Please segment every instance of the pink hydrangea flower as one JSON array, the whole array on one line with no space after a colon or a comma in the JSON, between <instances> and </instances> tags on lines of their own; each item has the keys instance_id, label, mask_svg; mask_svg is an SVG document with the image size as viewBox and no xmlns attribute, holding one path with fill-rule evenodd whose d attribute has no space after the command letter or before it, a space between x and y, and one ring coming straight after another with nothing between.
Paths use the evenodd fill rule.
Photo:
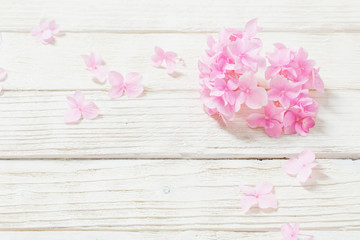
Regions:
<instances>
[{"instance_id":1,"label":"pink hydrangea flower","mask_svg":"<svg viewBox=\"0 0 360 240\"><path fill-rule=\"evenodd\" d=\"M56 37L59 33L60 29L59 25L56 24L54 20L50 20L42 19L40 22L39 26L36 26L31 29L30 33L34 36L36 40L44 44L49 44L54 42L55 40L55 35Z\"/></svg>"},{"instance_id":2,"label":"pink hydrangea flower","mask_svg":"<svg viewBox=\"0 0 360 240\"><path fill-rule=\"evenodd\" d=\"M295 223L294 226L290 226L292 225L288 223L284 224L282 224L281 228L282 240L299 240L299 236L304 236L309 238L306 239L311 240L313 239L313 237L312 235L300 234L299 231L299 223Z\"/></svg>"},{"instance_id":3,"label":"pink hydrangea flower","mask_svg":"<svg viewBox=\"0 0 360 240\"><path fill-rule=\"evenodd\" d=\"M315 69L314 67L316 64L314 60L308 59L308 55L306 51L302 48L288 48L278 42L275 46L275 51L267 54L267 59L269 60L270 66L267 67L265 74L266 79L271 79L278 75L280 75L293 82L297 82L302 84L302 88L308 89L313 88L321 92L325 91L324 90L324 85L318 73L320 69Z\"/></svg>"},{"instance_id":4,"label":"pink hydrangea flower","mask_svg":"<svg viewBox=\"0 0 360 240\"><path fill-rule=\"evenodd\" d=\"M154 49L155 53L151 58L153 66L156 67L160 67L164 61L166 64L166 69L168 74L173 74L175 71L177 61L179 61L178 55L174 52L169 51L165 52L162 48L155 46Z\"/></svg>"},{"instance_id":5,"label":"pink hydrangea flower","mask_svg":"<svg viewBox=\"0 0 360 240\"><path fill-rule=\"evenodd\" d=\"M90 71L94 78L101 83L104 83L106 80L110 71L107 67L103 66L103 62L102 58L100 54L96 52L92 52L94 53L90 53L90 55L81 55L84 61L88 71Z\"/></svg>"},{"instance_id":6,"label":"pink hydrangea flower","mask_svg":"<svg viewBox=\"0 0 360 240\"><path fill-rule=\"evenodd\" d=\"M315 154L310 150L303 150L305 151L301 152L297 158L292 158L287 161L283 166L284 171L288 174L296 177L301 183L305 183L308 179L310 176L312 172L312 168L313 168L318 165L315 161Z\"/></svg>"},{"instance_id":7,"label":"pink hydrangea flower","mask_svg":"<svg viewBox=\"0 0 360 240\"><path fill-rule=\"evenodd\" d=\"M141 86L142 77L139 73L133 72L131 72L127 74L125 80L124 78L120 73L113 71L112 70L109 74L109 81L111 86L112 86L109 92L109 95L111 99L115 99L120 97L125 93L128 97L133 98L137 97L143 93L144 89L142 85Z\"/></svg>"},{"instance_id":8,"label":"pink hydrangea flower","mask_svg":"<svg viewBox=\"0 0 360 240\"><path fill-rule=\"evenodd\" d=\"M261 108L263 106L267 105L268 100L266 91L263 87L258 87L258 82L252 73L248 73L241 76L240 77L237 85L239 90L239 99L241 104L244 103L250 108L255 109Z\"/></svg>"},{"instance_id":9,"label":"pink hydrangea flower","mask_svg":"<svg viewBox=\"0 0 360 240\"><path fill-rule=\"evenodd\" d=\"M257 20L253 19L246 24L244 31L236 29L223 29L219 32L218 41L215 41L213 37L208 37L207 44L209 48L198 63L200 86L201 101L206 112L210 115L217 114L221 116L225 123L234 119L235 113L239 111L243 103L249 107L255 109L267 105L267 96L264 88L258 86L258 82L253 75L257 71L259 66L264 66L265 60L260 54L262 47L262 41L255 36L260 29L257 25Z\"/></svg>"},{"instance_id":10,"label":"pink hydrangea flower","mask_svg":"<svg viewBox=\"0 0 360 240\"><path fill-rule=\"evenodd\" d=\"M281 107L277 107L273 102L269 102L267 106L264 107L264 116L263 114L255 113L252 114L247 117L247 123L250 128L263 127L264 127L265 131L269 136L279 138L282 134L282 125L284 113L284 109Z\"/></svg>"},{"instance_id":11,"label":"pink hydrangea flower","mask_svg":"<svg viewBox=\"0 0 360 240\"><path fill-rule=\"evenodd\" d=\"M257 206L262 209L266 209L270 208L277 209L277 200L274 194L272 193L273 185L267 182L263 182L259 184L255 187L256 188L245 186L240 186L241 189L245 196L241 201L242 209L245 214L251 207L256 206Z\"/></svg>"},{"instance_id":12,"label":"pink hydrangea flower","mask_svg":"<svg viewBox=\"0 0 360 240\"><path fill-rule=\"evenodd\" d=\"M318 103L310 97L309 90L313 88L319 91L324 91L324 85L318 73L320 69L314 69L315 61L309 59L306 51L302 48L288 48L278 42L275 46L275 51L267 54L267 58L270 64L267 68L265 74L265 78L270 80L268 92L268 99L276 106L283 109L284 113L283 118L278 124L274 124L276 131L267 131L270 129L265 125L265 130L269 136L278 137L284 132L286 134L297 134L301 136L307 136L311 128L315 126L315 119L318 109ZM260 116L255 114L248 117L248 126L255 127L267 123Z\"/></svg>"},{"instance_id":13,"label":"pink hydrangea flower","mask_svg":"<svg viewBox=\"0 0 360 240\"><path fill-rule=\"evenodd\" d=\"M293 99L297 98L300 93L301 89L301 84L295 83L288 81L285 77L278 75L277 74L270 82L270 89L268 93L269 100L278 101L279 101L282 106L286 108L287 108L291 105L290 104Z\"/></svg>"},{"instance_id":14,"label":"pink hydrangea flower","mask_svg":"<svg viewBox=\"0 0 360 240\"><path fill-rule=\"evenodd\" d=\"M99 113L99 110L95 103L91 102L85 100L85 96L80 90L76 91L73 97L67 97L68 104L70 108L68 110L65 115L65 123L74 123L78 122L81 118L88 119L93 119L97 117Z\"/></svg>"},{"instance_id":15,"label":"pink hydrangea flower","mask_svg":"<svg viewBox=\"0 0 360 240\"><path fill-rule=\"evenodd\" d=\"M1 68L0 69L0 81L4 81L6 79L7 75L7 73L5 69ZM3 89L1 84L0 86L0 93L1 93Z\"/></svg>"}]
</instances>

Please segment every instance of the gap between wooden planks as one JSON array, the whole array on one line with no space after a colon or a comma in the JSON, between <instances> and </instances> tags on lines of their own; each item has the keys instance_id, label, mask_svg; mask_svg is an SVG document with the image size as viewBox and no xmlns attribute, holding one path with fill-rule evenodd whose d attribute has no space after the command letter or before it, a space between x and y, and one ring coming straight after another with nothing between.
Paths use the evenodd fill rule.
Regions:
<instances>
[{"instance_id":1,"label":"gap between wooden planks","mask_svg":"<svg viewBox=\"0 0 360 240\"><path fill-rule=\"evenodd\" d=\"M199 0L195 1L189 0L178 1L160 0L149 1L145 0L130 1L124 0L115 1L111 0L94 1L84 0L73 0L51 1L35 0L31 1L23 0L14 0L10 1L2 0L0 11L0 31L19 31L28 32L30 28L39 22L42 17L55 19L62 26L65 31L126 32L213 32L224 26L229 27L242 28L247 21L255 17L259 17L260 25L267 31L335 32L333 31L352 32L360 30L360 20L359 16L360 4L358 0L339 1L335 0L323 0L315 1L311 0L295 1L280 0L272 1L254 0L250 1L244 0L227 0L217 1Z\"/></svg>"},{"instance_id":2,"label":"gap between wooden planks","mask_svg":"<svg viewBox=\"0 0 360 240\"><path fill-rule=\"evenodd\" d=\"M0 99L0 144L1 158L163 158L232 158L243 159L256 157L261 158L282 158L287 157L291 154L297 154L305 148L311 148L320 158L359 158L360 154L359 130L356 110L358 102L359 90L327 90L325 94L315 94L315 98L319 103L320 109L316 124L307 138L294 135L285 135L278 139L268 137L261 128L257 129L251 129L246 125L245 118L250 112L244 108L243 113L238 116L237 120L231 123L226 127L203 112L197 91L171 91L147 92L144 96L134 99L123 98L115 101L108 100L107 91L84 91L88 99L97 102L101 113L100 118L90 121L83 120L80 124L68 125L63 122L63 117L67 107L66 96L72 95L74 91L7 91Z\"/></svg>"},{"instance_id":3,"label":"gap between wooden planks","mask_svg":"<svg viewBox=\"0 0 360 240\"><path fill-rule=\"evenodd\" d=\"M70 230L125 231L205 231L278 232L281 224L287 222L301 222L303 231L360 231L360 192L355 190L360 188L360 161L323 159L318 159L319 166L314 170L312 177L306 186L301 186L296 179L286 175L281 167L285 160L246 161L228 160L185 160L122 160L62 161L46 160L32 161L22 160L0 161L0 230L56 230L65 231ZM279 201L279 210L266 212L254 210L249 214L243 214L240 205L242 194L239 188L239 184L256 184L270 179L275 187L276 195Z\"/></svg>"},{"instance_id":4,"label":"gap between wooden planks","mask_svg":"<svg viewBox=\"0 0 360 240\"><path fill-rule=\"evenodd\" d=\"M119 239L144 240L167 240L171 239L176 240L182 240L186 239L197 240L234 240L232 239L251 240L257 239L266 240L279 240L281 236L279 232L255 233L257 232L234 232L212 231L172 231L150 232L128 232L106 231L84 231L80 232L76 231L46 231L36 232L22 231L20 232L0 232L0 237L4 240L31 240L35 239L40 240L61 240L65 239L70 240L77 240L81 239L92 240L115 240ZM313 234L317 239L336 240L358 240L360 235L360 231L353 231L349 232L339 231L307 231L302 233Z\"/></svg>"},{"instance_id":5,"label":"gap between wooden planks","mask_svg":"<svg viewBox=\"0 0 360 240\"><path fill-rule=\"evenodd\" d=\"M106 87L93 82L90 75L85 69L84 63L80 55L96 51L100 52L109 68L124 73L135 71L140 72L144 77L144 83L148 91L179 90L197 90L199 72L197 68L198 61L206 48L206 38L208 34L120 34L98 33L68 33L63 37L57 38L55 45L45 46L39 43L28 33L1 33L2 39L0 46L0 66L8 70L8 79L2 83L5 90L47 90L104 89ZM305 47L308 52L310 58L316 60L317 64L321 69L320 73L327 89L360 89L358 70L360 63L360 33L331 33L326 34L304 33L267 33L258 34L264 42L263 53L264 57L266 52L273 51L273 44L280 41L287 45L291 44ZM166 74L165 69L157 69L152 66L150 59L154 52L155 44L165 49L177 52L185 61L185 66L179 64L174 78ZM262 70L257 77L263 78ZM211 34L216 38L216 34Z\"/></svg>"}]
</instances>

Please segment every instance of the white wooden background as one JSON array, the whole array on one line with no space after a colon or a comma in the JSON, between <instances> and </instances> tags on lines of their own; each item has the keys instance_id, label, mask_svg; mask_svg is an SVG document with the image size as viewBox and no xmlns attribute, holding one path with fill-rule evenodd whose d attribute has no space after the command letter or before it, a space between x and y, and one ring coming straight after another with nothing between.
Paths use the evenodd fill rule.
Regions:
<instances>
[{"instance_id":1,"label":"white wooden background","mask_svg":"<svg viewBox=\"0 0 360 240\"><path fill-rule=\"evenodd\" d=\"M3 83L5 91L0 100L0 239L11 240L97 239L102 240L127 239L187 239L280 239L280 224L287 222L300 222L303 232L315 235L316 239L360 240L360 129L359 124L360 68L360 2L356 0L339 1L335 0L270 1L224 0L220 1L200 0L138 0L134 1L118 0L0 0L0 66L8 70L8 78ZM199 101L197 61L206 45L206 35L215 33L222 27L242 28L247 21L257 16L264 30L260 35L264 43L264 52L272 50L272 43L279 42L302 45L317 62L326 85L326 93L314 95L321 105L317 124L308 137L284 136L279 139L268 138L261 129L249 129L244 122L245 112L226 128L203 112ZM135 99L122 98L112 102L107 96L108 85L99 85L92 82L80 56L95 50L101 52L108 67L121 72L138 71L144 75L145 96ZM266 213L257 211L246 215L241 212L239 184L256 184L264 180L272 182L276 187L276 195L279 200L279 211ZM64 125L63 115L67 107L65 97L78 89L82 90L100 106L101 117L93 121L84 121L78 125ZM307 186L300 186L298 182L284 173L281 167L287 157L295 155L305 148L311 148L318 156L320 165L315 169L314 177ZM168 76L163 69L152 68L150 61L154 44L175 51L185 60L187 66L179 66L176 79ZM58 38L54 47L38 44L28 32L43 17L53 19L62 26L65 36Z\"/></svg>"}]
</instances>

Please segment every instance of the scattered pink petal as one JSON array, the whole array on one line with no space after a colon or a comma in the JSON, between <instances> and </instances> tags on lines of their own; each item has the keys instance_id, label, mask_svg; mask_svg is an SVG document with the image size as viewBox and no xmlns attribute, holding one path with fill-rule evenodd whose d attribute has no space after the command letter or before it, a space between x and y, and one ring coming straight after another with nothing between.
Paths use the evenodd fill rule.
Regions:
<instances>
[{"instance_id":1,"label":"scattered pink petal","mask_svg":"<svg viewBox=\"0 0 360 240\"><path fill-rule=\"evenodd\" d=\"M133 98L140 96L144 90L143 86L141 85L142 77L139 73L133 72L131 72L127 74L125 80L124 78L120 73L113 71L112 70L109 74L109 81L111 86L112 86L109 92L109 95L111 99L115 99L120 97L122 96L124 92L128 97Z\"/></svg>"},{"instance_id":2,"label":"scattered pink petal","mask_svg":"<svg viewBox=\"0 0 360 240\"><path fill-rule=\"evenodd\" d=\"M34 36L36 40L44 44L46 44L53 43L55 40L55 35L56 37L59 33L60 28L59 25L56 24L54 20L50 20L42 19L40 22L39 26L36 26L31 29L30 33Z\"/></svg>"},{"instance_id":3,"label":"scattered pink petal","mask_svg":"<svg viewBox=\"0 0 360 240\"><path fill-rule=\"evenodd\" d=\"M296 177L301 183L305 183L307 181L310 176L312 172L312 168L314 168L317 164L315 161L315 154L310 150L303 150L305 151L301 152L297 158L292 158L287 161L283 166L284 171L288 174Z\"/></svg>"},{"instance_id":4,"label":"scattered pink petal","mask_svg":"<svg viewBox=\"0 0 360 240\"><path fill-rule=\"evenodd\" d=\"M65 123L74 123L78 122L81 118L88 119L93 119L97 117L99 113L99 110L95 103L91 102L85 100L85 96L80 90L76 91L73 97L67 97L68 104L70 108L68 110L65 115Z\"/></svg>"},{"instance_id":5,"label":"scattered pink petal","mask_svg":"<svg viewBox=\"0 0 360 240\"><path fill-rule=\"evenodd\" d=\"M182 60L183 59L178 58L176 53L170 51L166 52L162 49L159 47L155 46L154 50L155 52L151 59L154 67L160 67L165 60L166 65L167 73L170 74L174 73L175 71L177 61Z\"/></svg>"},{"instance_id":6,"label":"scattered pink petal","mask_svg":"<svg viewBox=\"0 0 360 240\"><path fill-rule=\"evenodd\" d=\"M90 55L81 55L84 61L88 71L90 71L93 76L98 82L103 83L105 82L108 77L108 75L110 71L107 67L103 66L103 62L102 58L100 54L96 52L92 52L94 53L90 53Z\"/></svg>"},{"instance_id":7,"label":"scattered pink petal","mask_svg":"<svg viewBox=\"0 0 360 240\"><path fill-rule=\"evenodd\" d=\"M266 209L270 208L277 209L277 200L274 194L272 193L273 185L269 183L265 182L258 184L255 188L246 186L240 186L241 189L245 196L241 201L242 209L245 214L251 207L256 206L257 206L262 209Z\"/></svg>"},{"instance_id":8,"label":"scattered pink petal","mask_svg":"<svg viewBox=\"0 0 360 240\"><path fill-rule=\"evenodd\" d=\"M313 236L312 235L300 234L299 231L299 223L295 223L294 226L291 226L291 224L287 223L286 224L282 224L281 228L282 240L299 240L298 236L303 236L308 237L307 240L312 240L313 238Z\"/></svg>"}]
</instances>

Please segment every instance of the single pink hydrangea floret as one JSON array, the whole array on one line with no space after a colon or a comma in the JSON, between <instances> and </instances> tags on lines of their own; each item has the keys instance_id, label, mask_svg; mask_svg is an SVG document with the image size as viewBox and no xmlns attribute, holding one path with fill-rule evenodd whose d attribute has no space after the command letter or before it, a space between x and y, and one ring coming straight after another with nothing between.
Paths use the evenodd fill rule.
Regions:
<instances>
[{"instance_id":1,"label":"single pink hydrangea floret","mask_svg":"<svg viewBox=\"0 0 360 240\"><path fill-rule=\"evenodd\" d=\"M133 98L140 96L144 90L143 86L141 85L142 77L139 73L133 72L127 74L125 80L124 78L120 73L113 71L112 70L109 74L109 81L111 86L112 86L109 92L109 95L111 99L115 99L120 97L125 93L128 97Z\"/></svg>"},{"instance_id":2,"label":"single pink hydrangea floret","mask_svg":"<svg viewBox=\"0 0 360 240\"><path fill-rule=\"evenodd\" d=\"M241 201L241 203L242 209L244 213L248 212L251 207L256 206L257 206L262 209L266 209L270 208L277 209L277 200L274 194L272 193L273 185L267 182L263 182L254 187L244 186L240 186L241 189L245 196Z\"/></svg>"},{"instance_id":3,"label":"single pink hydrangea floret","mask_svg":"<svg viewBox=\"0 0 360 240\"><path fill-rule=\"evenodd\" d=\"M282 240L299 240L299 236L302 237L300 236L308 237L305 239L310 240L312 240L314 236L305 234L300 234L299 223L295 223L294 226L290 226L292 225L288 223L285 224L282 224L281 228Z\"/></svg>"},{"instance_id":4,"label":"single pink hydrangea floret","mask_svg":"<svg viewBox=\"0 0 360 240\"><path fill-rule=\"evenodd\" d=\"M74 123L78 122L81 118L88 119L93 119L97 117L99 113L99 110L95 103L91 102L85 100L85 96L80 90L76 91L73 97L67 97L69 108L65 115L65 123Z\"/></svg>"},{"instance_id":5,"label":"single pink hydrangea floret","mask_svg":"<svg viewBox=\"0 0 360 240\"><path fill-rule=\"evenodd\" d=\"M106 80L110 71L107 67L103 66L104 63L100 54L96 52L93 52L89 54L91 55L81 55L81 56L83 59L88 71L93 75L94 79L100 83L104 83Z\"/></svg>"},{"instance_id":6,"label":"single pink hydrangea floret","mask_svg":"<svg viewBox=\"0 0 360 240\"><path fill-rule=\"evenodd\" d=\"M57 36L58 35L60 30L60 26L56 24L54 20L50 20L42 19L39 25L32 28L30 32L35 38L38 42L40 42L44 44L49 44L54 42L55 40L55 36Z\"/></svg>"},{"instance_id":7,"label":"single pink hydrangea floret","mask_svg":"<svg viewBox=\"0 0 360 240\"><path fill-rule=\"evenodd\" d=\"M303 150L305 151L301 152L297 158L292 158L287 161L283 166L284 171L288 174L296 177L301 183L305 183L309 178L312 172L312 168L313 168L318 165L315 161L315 154L310 150Z\"/></svg>"}]
</instances>

